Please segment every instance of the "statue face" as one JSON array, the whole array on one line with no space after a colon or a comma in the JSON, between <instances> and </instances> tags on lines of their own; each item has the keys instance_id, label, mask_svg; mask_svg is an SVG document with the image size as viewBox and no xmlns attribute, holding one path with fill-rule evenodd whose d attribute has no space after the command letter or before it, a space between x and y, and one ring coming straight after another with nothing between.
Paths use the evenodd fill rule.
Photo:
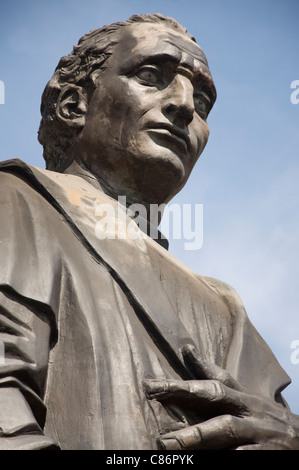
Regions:
<instances>
[{"instance_id":1,"label":"statue face","mask_svg":"<svg viewBox=\"0 0 299 470\"><path fill-rule=\"evenodd\" d=\"M155 180L157 194L165 192L164 199L169 200L186 182L195 163L206 145L209 133L206 118L209 108L211 92L213 85L205 57L199 46L183 34L163 25L139 24L126 27L120 31L119 43L115 48L113 54L107 61L107 68L101 73L98 86L91 99L80 141L80 158L92 172L103 178L112 173L116 179L126 179L137 190L146 191L148 186Z\"/></svg>"}]
</instances>

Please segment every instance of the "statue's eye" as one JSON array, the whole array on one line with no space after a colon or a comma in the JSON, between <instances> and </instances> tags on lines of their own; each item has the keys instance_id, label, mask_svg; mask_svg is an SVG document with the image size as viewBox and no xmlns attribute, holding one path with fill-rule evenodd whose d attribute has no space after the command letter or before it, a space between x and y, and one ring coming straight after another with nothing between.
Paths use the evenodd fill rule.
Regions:
<instances>
[{"instance_id":1,"label":"statue's eye","mask_svg":"<svg viewBox=\"0 0 299 470\"><path fill-rule=\"evenodd\" d=\"M194 100L195 108L197 113L202 119L206 120L209 112L210 106L210 100L207 94L202 91L199 91L194 93Z\"/></svg>"},{"instance_id":2,"label":"statue's eye","mask_svg":"<svg viewBox=\"0 0 299 470\"><path fill-rule=\"evenodd\" d=\"M161 73L158 67L152 65L148 65L142 67L137 71L135 75L139 80L142 84L149 86L155 86L161 83Z\"/></svg>"}]
</instances>

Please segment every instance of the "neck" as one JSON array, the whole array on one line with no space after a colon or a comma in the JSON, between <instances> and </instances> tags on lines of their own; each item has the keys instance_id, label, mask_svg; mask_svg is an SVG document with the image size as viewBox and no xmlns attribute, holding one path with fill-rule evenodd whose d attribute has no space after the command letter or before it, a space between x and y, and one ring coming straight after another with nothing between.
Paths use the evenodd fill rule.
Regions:
<instances>
[{"instance_id":1,"label":"neck","mask_svg":"<svg viewBox=\"0 0 299 470\"><path fill-rule=\"evenodd\" d=\"M138 211L140 218L146 219L149 227L155 227L157 228L161 221L165 205L164 203L158 204L149 202L142 194L129 188L118 186L117 188L110 184L110 180L96 176L81 162L73 161L63 172L67 174L72 174L81 177L97 189L103 192L112 198L119 201L119 203L125 206L133 212L137 212Z\"/></svg>"}]
</instances>

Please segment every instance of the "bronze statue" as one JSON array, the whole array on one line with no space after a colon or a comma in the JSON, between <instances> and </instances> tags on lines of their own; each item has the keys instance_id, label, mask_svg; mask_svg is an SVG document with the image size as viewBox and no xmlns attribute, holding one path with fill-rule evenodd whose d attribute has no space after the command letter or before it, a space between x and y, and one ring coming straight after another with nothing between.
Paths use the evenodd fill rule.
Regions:
<instances>
[{"instance_id":1,"label":"bronze statue","mask_svg":"<svg viewBox=\"0 0 299 470\"><path fill-rule=\"evenodd\" d=\"M39 169L15 159L1 163L0 284L1 341L5 344L5 362L0 367L0 429L0 449L299 449L299 418L291 413L281 394L290 380L249 320L239 297L231 287L221 281L197 275L168 253L160 235L153 239L135 226L137 237L119 236L133 219L124 206L119 214L118 196L125 196L128 205L141 204L149 210L152 204L166 204L185 184L208 139L207 117L216 99L216 92L205 55L192 37L175 20L158 15L134 15L130 20L92 31L81 39L70 55L62 58L43 95L39 139L43 146L47 169ZM95 228L99 220L99 207L115 208L115 237L105 236L105 227L99 235Z\"/></svg>"}]
</instances>

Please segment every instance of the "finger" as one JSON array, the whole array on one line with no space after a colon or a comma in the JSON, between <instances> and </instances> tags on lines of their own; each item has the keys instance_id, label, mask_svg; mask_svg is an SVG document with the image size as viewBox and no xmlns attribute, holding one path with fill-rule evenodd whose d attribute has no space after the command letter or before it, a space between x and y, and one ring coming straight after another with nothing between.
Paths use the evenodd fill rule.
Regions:
<instances>
[{"instance_id":1,"label":"finger","mask_svg":"<svg viewBox=\"0 0 299 470\"><path fill-rule=\"evenodd\" d=\"M181 430L169 433L164 435L157 440L158 447L165 450L215 450L234 449L239 446L255 444L253 437L254 430L244 419L228 415L223 415L209 420L203 423L188 427Z\"/></svg>"},{"instance_id":2,"label":"finger","mask_svg":"<svg viewBox=\"0 0 299 470\"><path fill-rule=\"evenodd\" d=\"M286 443L274 440L267 440L269 441L258 443L260 444L245 445L239 446L234 450L290 450L290 449Z\"/></svg>"},{"instance_id":3,"label":"finger","mask_svg":"<svg viewBox=\"0 0 299 470\"><path fill-rule=\"evenodd\" d=\"M234 450L264 450L261 444L250 444L252 445L247 445L239 446Z\"/></svg>"},{"instance_id":4,"label":"finger","mask_svg":"<svg viewBox=\"0 0 299 470\"><path fill-rule=\"evenodd\" d=\"M221 382L227 386L235 390L244 391L245 387L240 384L226 371L220 367L216 365L211 363L202 357L198 352L193 345L187 345L182 348L182 353L185 363L186 367L188 368L195 378L202 379L217 380Z\"/></svg>"},{"instance_id":5,"label":"finger","mask_svg":"<svg viewBox=\"0 0 299 470\"><path fill-rule=\"evenodd\" d=\"M177 380L143 380L144 387L146 394L149 398L157 398L157 399L180 394L185 395L189 395L191 388L191 381Z\"/></svg>"},{"instance_id":6,"label":"finger","mask_svg":"<svg viewBox=\"0 0 299 470\"><path fill-rule=\"evenodd\" d=\"M171 401L172 403L183 400L188 406L192 405L195 409L202 410L205 414L213 412L234 414L240 416L248 414L248 410L246 406L246 400L247 396L241 392L236 391L215 380L202 380L180 381L148 381L144 382L145 392L150 399L156 399L162 402L166 402Z\"/></svg>"},{"instance_id":7,"label":"finger","mask_svg":"<svg viewBox=\"0 0 299 470\"><path fill-rule=\"evenodd\" d=\"M1 437L0 440L0 451L5 450L50 450L60 450L57 444L56 444L50 439L42 435L32 434L27 435L21 435L7 438Z\"/></svg>"}]
</instances>

